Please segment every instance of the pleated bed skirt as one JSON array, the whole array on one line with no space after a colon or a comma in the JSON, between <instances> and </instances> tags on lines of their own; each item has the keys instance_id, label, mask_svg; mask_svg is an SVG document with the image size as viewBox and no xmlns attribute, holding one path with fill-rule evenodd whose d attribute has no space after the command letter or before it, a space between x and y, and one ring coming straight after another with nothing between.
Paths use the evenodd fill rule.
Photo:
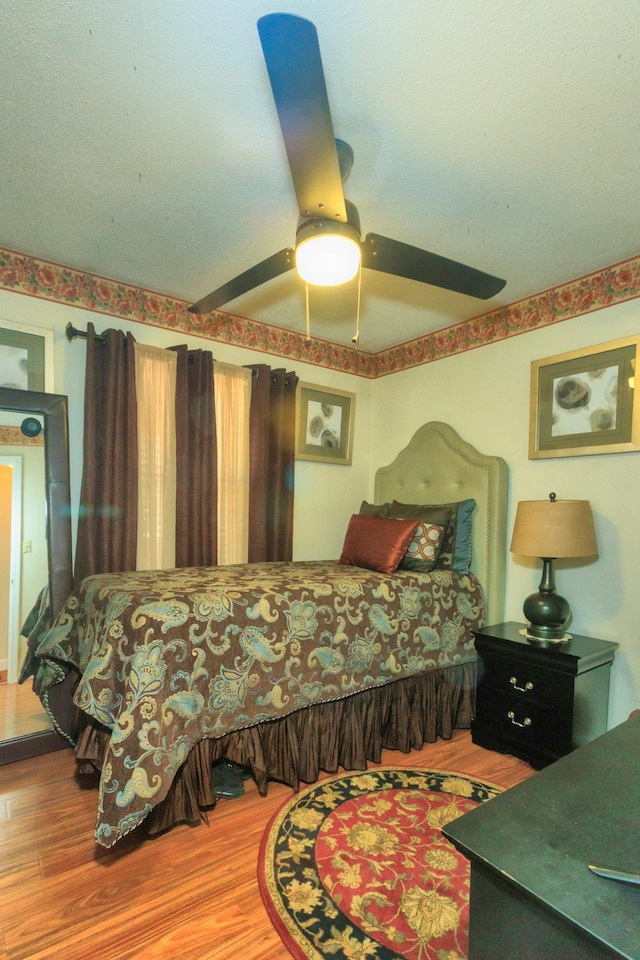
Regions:
<instances>
[{"instance_id":1,"label":"pleated bed skirt","mask_svg":"<svg viewBox=\"0 0 640 960\"><path fill-rule=\"evenodd\" d=\"M229 733L217 739L202 739L192 749L186 761L176 774L167 797L154 808L140 829L148 835L160 833L179 823L197 823L216 803L212 771L213 764L223 758L250 768L261 795L266 795L269 780L281 781L297 790L301 782L314 783L321 772L334 773L341 767L345 770L366 770L368 762L379 763L383 748L407 753L439 738L451 739L453 729L469 727L474 715L477 661L465 663L405 678L334 701L312 705L281 718ZM80 774L101 769L111 730L83 715L76 751Z\"/></svg>"}]
</instances>

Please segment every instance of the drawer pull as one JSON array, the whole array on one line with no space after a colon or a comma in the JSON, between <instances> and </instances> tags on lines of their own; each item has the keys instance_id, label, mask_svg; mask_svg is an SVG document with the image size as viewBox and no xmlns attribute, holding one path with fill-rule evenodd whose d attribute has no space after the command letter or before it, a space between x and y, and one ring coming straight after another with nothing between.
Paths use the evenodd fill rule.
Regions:
<instances>
[{"instance_id":1,"label":"drawer pull","mask_svg":"<svg viewBox=\"0 0 640 960\"><path fill-rule=\"evenodd\" d=\"M534 689L534 685L531 681L527 681L524 686L518 685L517 677L511 676L509 681L512 686L517 690L523 692L529 692Z\"/></svg>"},{"instance_id":2,"label":"drawer pull","mask_svg":"<svg viewBox=\"0 0 640 960\"><path fill-rule=\"evenodd\" d=\"M507 715L512 724L522 728L530 727L532 723L531 719L528 717L524 718L523 722L520 722L515 719L515 715L514 711L509 711Z\"/></svg>"}]
</instances>

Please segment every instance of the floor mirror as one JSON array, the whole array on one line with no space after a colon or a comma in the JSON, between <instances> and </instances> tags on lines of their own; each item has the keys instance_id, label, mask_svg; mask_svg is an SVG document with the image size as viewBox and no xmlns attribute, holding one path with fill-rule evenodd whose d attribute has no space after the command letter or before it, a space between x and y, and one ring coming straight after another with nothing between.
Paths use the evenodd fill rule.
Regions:
<instances>
[{"instance_id":1,"label":"floor mirror","mask_svg":"<svg viewBox=\"0 0 640 960\"><path fill-rule=\"evenodd\" d=\"M0 387L0 509L4 548L0 563L3 628L6 634L1 655L6 666L0 686L0 765L70 746L68 740L55 730L47 713L32 689L32 678L17 683L25 650L25 637L20 635L27 613L48 590L49 617L54 619L73 589L72 570L67 397L60 395Z\"/></svg>"}]
</instances>

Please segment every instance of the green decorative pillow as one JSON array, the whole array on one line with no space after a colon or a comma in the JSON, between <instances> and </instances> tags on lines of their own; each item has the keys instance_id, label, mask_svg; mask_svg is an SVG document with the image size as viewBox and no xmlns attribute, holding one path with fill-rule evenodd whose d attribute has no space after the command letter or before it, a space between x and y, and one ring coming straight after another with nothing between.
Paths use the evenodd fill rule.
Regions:
<instances>
[{"instance_id":1,"label":"green decorative pillow","mask_svg":"<svg viewBox=\"0 0 640 960\"><path fill-rule=\"evenodd\" d=\"M386 503L377 505L369 503L363 499L359 512L360 515L377 516L387 518L390 516L391 503Z\"/></svg>"},{"instance_id":2,"label":"green decorative pillow","mask_svg":"<svg viewBox=\"0 0 640 960\"><path fill-rule=\"evenodd\" d=\"M453 504L443 505L432 505L410 504L402 503L394 500L390 507L390 516L394 518L403 519L414 519L427 524L436 524L446 528L451 521L453 510Z\"/></svg>"},{"instance_id":3,"label":"green decorative pillow","mask_svg":"<svg viewBox=\"0 0 640 960\"><path fill-rule=\"evenodd\" d=\"M339 563L357 566L389 574L396 570L404 556L419 523L414 520L404 520L354 514L350 520Z\"/></svg>"},{"instance_id":4,"label":"green decorative pillow","mask_svg":"<svg viewBox=\"0 0 640 960\"><path fill-rule=\"evenodd\" d=\"M438 518L438 511L445 511L448 518L442 546L436 565L436 569L451 569L457 572L468 573L471 561L471 525L472 513L476 505L475 499L468 498L462 501L436 505L403 504L393 500L391 508L391 517L413 517L428 522L443 523Z\"/></svg>"},{"instance_id":5,"label":"green decorative pillow","mask_svg":"<svg viewBox=\"0 0 640 960\"><path fill-rule=\"evenodd\" d=\"M444 541L445 526L423 522L419 522L418 526L403 558L399 565L399 569L411 570L416 572L425 573L431 572L436 566Z\"/></svg>"}]
</instances>

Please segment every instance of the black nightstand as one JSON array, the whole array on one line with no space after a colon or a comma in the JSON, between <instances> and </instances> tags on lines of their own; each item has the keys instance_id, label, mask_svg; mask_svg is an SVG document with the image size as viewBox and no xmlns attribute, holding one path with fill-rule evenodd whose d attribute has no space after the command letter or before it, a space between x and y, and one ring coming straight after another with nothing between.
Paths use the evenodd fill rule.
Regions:
<instances>
[{"instance_id":1,"label":"black nightstand","mask_svg":"<svg viewBox=\"0 0 640 960\"><path fill-rule=\"evenodd\" d=\"M483 747L511 754L527 761L536 768L543 767L607 731L607 721L610 669L618 643L572 634L569 641L554 644L530 640L520 633L526 624L509 622L475 631L475 645L479 656L476 713L471 729L473 742Z\"/></svg>"}]
</instances>

